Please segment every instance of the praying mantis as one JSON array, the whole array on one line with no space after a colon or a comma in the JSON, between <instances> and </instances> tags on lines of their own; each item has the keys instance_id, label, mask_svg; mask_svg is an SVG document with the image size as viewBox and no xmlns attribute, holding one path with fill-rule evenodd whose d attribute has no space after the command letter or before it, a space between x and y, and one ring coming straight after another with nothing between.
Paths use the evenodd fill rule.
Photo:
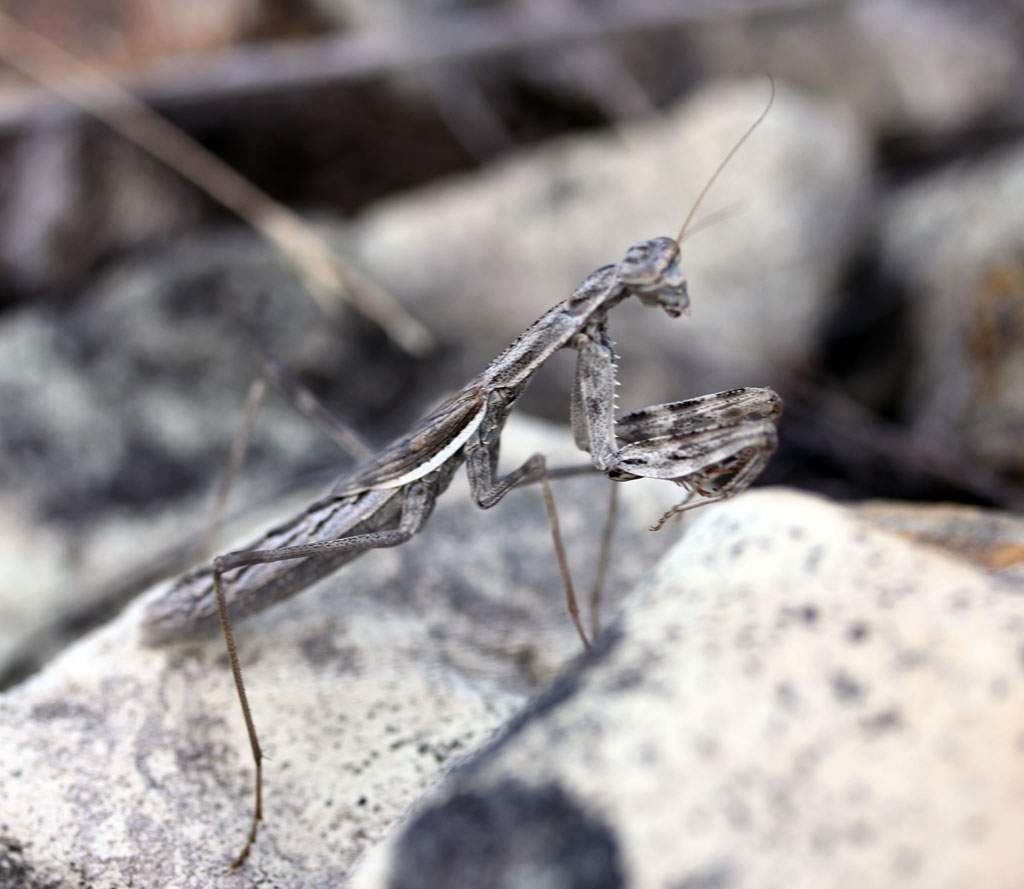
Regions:
<instances>
[{"instance_id":1,"label":"praying mantis","mask_svg":"<svg viewBox=\"0 0 1024 889\"><path fill-rule=\"evenodd\" d=\"M737 494L752 483L775 451L782 401L771 389L745 387L653 406L615 417L616 358L608 333L608 315L618 304L635 297L646 307L660 309L671 318L679 318L689 308L689 295L680 264L680 241L703 195L727 162L768 112L769 105L728 154L697 199L678 236L648 239L629 248L621 262L596 269L566 298L547 311L484 369L401 437L345 474L329 493L296 516L268 531L250 546L215 558L211 566L186 574L149 607L143 619L144 637L155 644L192 636L221 627L254 761L254 800L248 836L230 868L240 867L254 844L262 817L262 754L246 693L230 619L255 613L302 590L370 549L400 546L420 531L460 467L465 466L472 498L481 509L490 509L518 485L548 481L545 457L537 453L503 476L497 471L502 431L511 410L539 368L557 351L571 347L577 354L569 417L575 444L589 455L592 467L618 483L640 478L664 479L684 488L685 498L662 517L656 528L680 511ZM569 609L582 640L588 643L568 588Z\"/></svg>"}]
</instances>

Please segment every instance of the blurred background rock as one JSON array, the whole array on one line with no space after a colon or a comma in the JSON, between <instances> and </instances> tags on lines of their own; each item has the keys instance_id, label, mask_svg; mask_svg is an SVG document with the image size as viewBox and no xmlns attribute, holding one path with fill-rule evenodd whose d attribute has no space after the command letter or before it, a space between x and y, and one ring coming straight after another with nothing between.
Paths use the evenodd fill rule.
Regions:
<instances>
[{"instance_id":1,"label":"blurred background rock","mask_svg":"<svg viewBox=\"0 0 1024 889\"><path fill-rule=\"evenodd\" d=\"M787 401L780 452L763 479L850 499L948 500L1014 509L1022 503L1024 375L1024 5L1008 0L969 2L751 0L745 2L362 0L204 0L200 2L8 0L0 10L115 79L269 195L312 221L323 236L427 326L437 344L428 354L410 356L370 321L349 309L330 321L269 244L180 175L6 64L15 32L0 20L0 673L8 683L34 669L48 645L109 614L183 538L199 532L262 353L277 357L371 442L383 442L487 361L585 275L643 237L674 233L714 167L765 105L770 72L778 89L770 116L711 191L684 249L694 316L672 324L627 306L611 322L622 360L623 409L739 385L773 385ZM276 396L258 420L246 470L232 494L232 509L247 514L340 461L325 437ZM559 356L524 399L524 410L565 422L572 356ZM118 96L98 88L90 101L117 111Z\"/></svg>"}]
</instances>

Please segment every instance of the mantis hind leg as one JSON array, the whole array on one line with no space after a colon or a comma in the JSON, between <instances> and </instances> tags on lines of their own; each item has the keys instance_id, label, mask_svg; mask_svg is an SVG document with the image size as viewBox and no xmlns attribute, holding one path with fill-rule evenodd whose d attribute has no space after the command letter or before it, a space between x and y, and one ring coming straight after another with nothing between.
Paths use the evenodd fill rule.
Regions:
<instances>
[{"instance_id":1,"label":"mantis hind leg","mask_svg":"<svg viewBox=\"0 0 1024 889\"><path fill-rule=\"evenodd\" d=\"M262 817L262 750L249 703L225 596L223 574L229 570L246 566L302 558L322 558L346 551L359 553L371 549L397 546L407 541L420 529L433 508L437 493L427 482L410 485L404 492L402 511L397 528L274 549L235 551L216 558L213 563L213 580L218 616L237 696L245 725L254 764L253 807L249 831L243 846L230 865L230 870L235 870L245 862L255 842Z\"/></svg>"}]
</instances>

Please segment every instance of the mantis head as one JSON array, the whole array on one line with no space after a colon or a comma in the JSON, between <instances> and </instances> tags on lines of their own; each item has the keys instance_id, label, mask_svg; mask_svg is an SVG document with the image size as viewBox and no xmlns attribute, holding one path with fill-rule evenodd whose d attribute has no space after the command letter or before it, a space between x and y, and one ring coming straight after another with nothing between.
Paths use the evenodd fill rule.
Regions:
<instances>
[{"instance_id":1,"label":"mantis head","mask_svg":"<svg viewBox=\"0 0 1024 889\"><path fill-rule=\"evenodd\" d=\"M689 298L686 284L679 263L679 247L676 241L667 237L660 237L637 243L631 247L616 268L616 275L621 283L631 292L637 295L644 305L661 308L671 317L679 317L689 309Z\"/></svg>"}]
</instances>

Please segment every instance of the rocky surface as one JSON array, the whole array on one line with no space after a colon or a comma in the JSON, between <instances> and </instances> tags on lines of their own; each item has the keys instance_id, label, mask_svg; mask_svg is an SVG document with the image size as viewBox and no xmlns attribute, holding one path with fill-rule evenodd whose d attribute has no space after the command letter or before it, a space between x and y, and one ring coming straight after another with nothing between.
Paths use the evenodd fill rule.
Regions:
<instances>
[{"instance_id":1,"label":"rocky surface","mask_svg":"<svg viewBox=\"0 0 1024 889\"><path fill-rule=\"evenodd\" d=\"M612 623L592 656L578 660L537 490L519 492L489 514L470 508L460 481L413 544L368 556L289 604L238 627L254 705L267 750L267 828L242 874L222 873L244 832L251 766L218 642L143 649L138 637L139 604L0 697L0 886L221 886L500 887L711 889L869 885L1014 888L1023 863L1012 832L1024 800L1020 678L1024 525L1010 513L889 502L846 508L783 492L756 494L696 515L683 540L633 594L636 582L680 532L643 530L675 499L666 486L629 484L606 611ZM152 164L87 132L42 130L0 145L0 157L24 173L0 181L0 261L16 291L88 285L69 303L8 311L0 327L0 678L39 666L87 621L137 592L171 545L200 530L262 349L305 377L359 432L380 443L483 365L595 266L617 261L633 241L676 231L701 186L768 99L765 78L718 83L646 122L527 149L469 175L396 197L324 232L428 322L444 347L419 364L389 349L380 333L352 317L333 330L255 235L215 231L119 257L201 216L194 193L163 180ZM825 487L836 456L884 491L892 473L928 475L931 456L991 502L1013 502L1024 418L1024 257L1020 237L1024 155L998 127L984 155L963 164L958 134L1013 118L1019 67L1008 8L883 1L784 20L727 22L687 35L688 58L703 71L775 73L778 91L769 117L716 184L683 246L693 316L674 321L625 305L610 320L622 359L622 409L739 385L776 384L791 405L811 391L777 462ZM278 397L257 422L248 466L235 488L239 540L321 490L314 486L282 501L281 477L339 458L324 436ZM581 478L557 487L579 591L588 592L608 486ZM505 440L509 464L540 448L557 464L580 460L565 434L514 421ZM539 377L524 406L564 420L572 357L562 354ZM849 405L847 425L816 405Z\"/></svg>"},{"instance_id":2,"label":"rocky surface","mask_svg":"<svg viewBox=\"0 0 1024 889\"><path fill-rule=\"evenodd\" d=\"M820 499L764 490L704 514L645 582L591 657L567 672L504 727L497 737L458 768L364 864L351 884L359 889L551 886L597 889L664 887L1016 886L1024 863L1015 825L1024 806L1024 684L1021 667L1024 610L1013 586L929 549L911 545Z\"/></svg>"},{"instance_id":3,"label":"rocky surface","mask_svg":"<svg viewBox=\"0 0 1024 889\"><path fill-rule=\"evenodd\" d=\"M333 409L355 428L378 441L424 410L437 391L418 389L416 380L430 381L423 364L416 368L355 320L330 326L295 279L253 237L222 234L191 240L112 268L76 306L58 313L29 309L7 314L0 325L0 455L0 497L11 533L0 535L0 674L69 616L84 614L126 579L139 574L184 539L201 532L208 520L214 482L226 469L230 445L242 425L244 395L268 354L311 383L329 380ZM231 491L230 510L246 513L276 496L283 481L314 467L351 465L351 457L339 452L324 433L276 391L270 392L253 428L245 467Z\"/></svg>"},{"instance_id":4,"label":"rocky surface","mask_svg":"<svg viewBox=\"0 0 1024 889\"><path fill-rule=\"evenodd\" d=\"M39 676L0 697L0 745L7 752L0 780L0 875L29 887L77 880L89 886L334 886L349 878L357 889L513 887L815 886L884 885L1012 888L1024 864L1014 826L1024 801L1024 685L1021 674L1024 622L1018 583L936 549L901 539L858 513L806 495L764 490L696 514L680 541L619 608L591 655L582 657L564 614L538 495L524 490L485 515L455 491L414 544L365 557L324 585L237 628L253 702L267 752L267 822L250 862L230 877L222 869L244 832L250 773L246 747L219 644L212 642L146 649L137 644L139 606L63 655ZM629 486L614 592L625 593L629 575L665 541L639 530L665 491ZM571 553L593 552L592 507L602 480L582 478L560 494Z\"/></svg>"}]
</instances>

